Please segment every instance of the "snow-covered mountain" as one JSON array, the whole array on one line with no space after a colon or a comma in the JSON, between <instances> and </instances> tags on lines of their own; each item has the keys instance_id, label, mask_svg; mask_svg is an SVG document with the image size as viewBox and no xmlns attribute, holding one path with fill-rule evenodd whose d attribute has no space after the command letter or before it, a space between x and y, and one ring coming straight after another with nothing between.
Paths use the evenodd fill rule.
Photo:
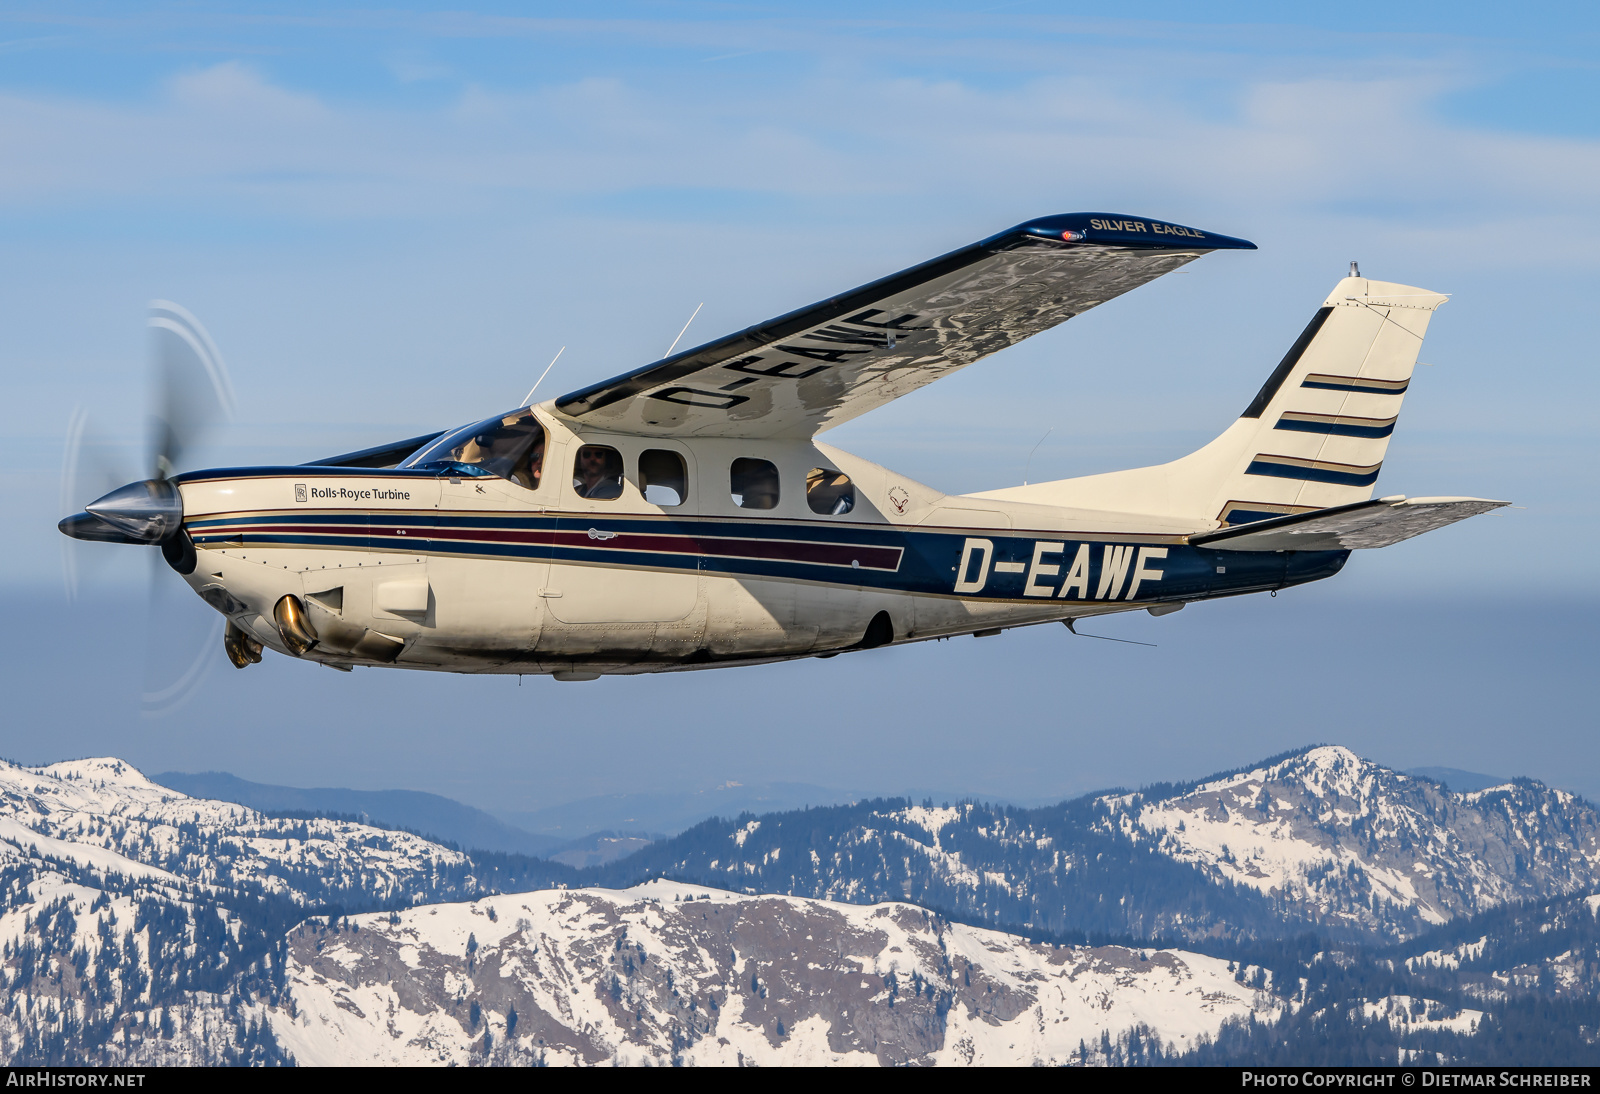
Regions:
<instances>
[{"instance_id":1,"label":"snow-covered mountain","mask_svg":"<svg viewBox=\"0 0 1600 1094\"><path fill-rule=\"evenodd\" d=\"M1106 799L1114 825L1136 841L1153 841L1164 856L1201 866L1211 877L1274 896L1324 924L1344 923L1369 931L1402 935L1511 902L1592 889L1600 885L1600 813L1575 796L1526 779L1471 793L1454 793L1429 779L1401 774L1366 761L1344 747L1317 747L1274 763L1208 781L1171 795L1129 795Z\"/></svg>"},{"instance_id":2,"label":"snow-covered mountain","mask_svg":"<svg viewBox=\"0 0 1600 1094\"><path fill-rule=\"evenodd\" d=\"M339 931L304 925L290 936L288 994L293 1006L272 1016L278 1039L301 1063L462 1064L479 1063L622 1064L1061 1064L1094 1059L1103 1041L1142 1023L1175 1048L1185 1049L1232 1017L1273 1017L1280 1003L1267 992L1243 986L1226 960L1173 950L1034 945L1013 935L954 924L908 904L849 905L788 897L749 896L660 881L625 890L544 891L353 917Z\"/></svg>"},{"instance_id":3,"label":"snow-covered mountain","mask_svg":"<svg viewBox=\"0 0 1600 1094\"><path fill-rule=\"evenodd\" d=\"M419 836L341 820L278 817L165 789L114 758L30 768L0 762L0 1059L31 1063L667 1063L997 1063L1137 1061L1174 1053L1206 1063L1283 1057L1281 1044L1349 1028L1370 1059L1527 1043L1527 1030L1570 1029L1572 1052L1587 1052L1600 1026L1600 938L1596 812L1587 802L1524 780L1464 795L1371 764L1340 748L1317 748L1190 785L1094 796L1041 811L883 801L706 823L619 861L580 870L548 861L456 851Z\"/></svg>"},{"instance_id":4,"label":"snow-covered mountain","mask_svg":"<svg viewBox=\"0 0 1600 1094\"><path fill-rule=\"evenodd\" d=\"M9 1060L168 1063L372 1062L1011 1063L1092 1061L1127 1028L1143 1024L1180 1049L1235 1016L1275 1013L1280 1004L1265 990L1244 986L1226 960L1181 951L1119 947L1060 948L954 923L907 904L856 906L784 897L758 897L658 881L627 890L549 890L418 905L427 895L473 888L470 859L414 836L343 821L271 818L236 805L186 797L152 783L122 761L103 758L31 768L0 764L0 948L9 1004L0 1018L0 1054ZM394 911L306 918L307 908L364 895Z\"/></svg>"},{"instance_id":5,"label":"snow-covered mountain","mask_svg":"<svg viewBox=\"0 0 1600 1094\"><path fill-rule=\"evenodd\" d=\"M440 879L468 871L468 857L417 836L328 819L275 819L240 805L191 797L153 783L133 767L115 758L98 758L27 768L0 761L0 865L40 857L92 873L111 873L138 879L157 890L211 893L258 890L302 904L322 903L353 895L363 903L436 890L442 895L455 891Z\"/></svg>"},{"instance_id":6,"label":"snow-covered mountain","mask_svg":"<svg viewBox=\"0 0 1600 1094\"><path fill-rule=\"evenodd\" d=\"M401 905L479 892L467 856L412 835L333 820L275 819L234 804L190 798L155 784L117 759L89 759L31 768L0 762L0 971L4 973L8 1004L0 1017L0 1055L9 1060L168 1063L272 1062L278 1058L266 1016L283 997L287 929L312 910L335 905Z\"/></svg>"},{"instance_id":7,"label":"snow-covered mountain","mask_svg":"<svg viewBox=\"0 0 1600 1094\"><path fill-rule=\"evenodd\" d=\"M1317 747L1201 783L1086 798L1041 809L1002 808L971 802L939 806L892 800L703 824L620 863L606 877L622 881L644 871L744 889L854 901L905 899L997 925L1019 925L1065 934L1093 932L1141 937L1277 937L1297 925L1347 938L1399 939L1462 915L1474 915L1509 901L1537 899L1600 888L1600 813L1586 801L1527 779L1467 794L1381 767L1338 747Z\"/></svg>"}]
</instances>

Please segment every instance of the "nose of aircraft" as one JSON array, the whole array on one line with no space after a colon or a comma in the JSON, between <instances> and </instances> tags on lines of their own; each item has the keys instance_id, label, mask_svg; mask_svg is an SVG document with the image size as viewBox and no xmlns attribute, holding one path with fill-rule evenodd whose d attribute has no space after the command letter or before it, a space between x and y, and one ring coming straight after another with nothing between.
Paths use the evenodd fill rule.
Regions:
<instances>
[{"instance_id":1,"label":"nose of aircraft","mask_svg":"<svg viewBox=\"0 0 1600 1094\"><path fill-rule=\"evenodd\" d=\"M158 478L127 485L105 495L85 507L87 513L112 526L134 540L146 543L157 543L166 539L181 528L183 513L182 499L176 487L170 482ZM72 534L63 521L62 531Z\"/></svg>"}]
</instances>

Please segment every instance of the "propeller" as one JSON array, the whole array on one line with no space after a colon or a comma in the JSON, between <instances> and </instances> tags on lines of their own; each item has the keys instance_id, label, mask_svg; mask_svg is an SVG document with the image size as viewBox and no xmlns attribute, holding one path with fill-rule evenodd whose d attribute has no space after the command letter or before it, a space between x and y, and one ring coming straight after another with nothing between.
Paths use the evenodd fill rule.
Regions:
<instances>
[{"instance_id":1,"label":"propeller","mask_svg":"<svg viewBox=\"0 0 1600 1094\"><path fill-rule=\"evenodd\" d=\"M130 445L119 445L105 434L82 406L73 409L68 427L60 480L60 507L62 512L72 514L87 501L109 494L136 473ZM77 601L80 584L86 577L100 574L113 562L117 552L88 538L92 528L84 528L85 535L62 540L63 582L68 603Z\"/></svg>"},{"instance_id":2,"label":"propeller","mask_svg":"<svg viewBox=\"0 0 1600 1094\"><path fill-rule=\"evenodd\" d=\"M143 708L156 715L177 708L194 693L214 659L226 623L163 570L165 565L183 575L193 572L196 562L193 546L182 526L182 497L170 478L181 463L216 427L232 419L236 406L232 386L220 352L200 321L180 305L160 300L151 303L148 323L150 403L142 465L137 471L116 460L81 408L75 410L69 424L62 474L63 508L83 507L60 521L58 527L69 539L64 552L63 575L69 601L78 597L83 560L108 549L83 544L109 543L159 546L161 558L151 555L149 619Z\"/></svg>"}]
</instances>

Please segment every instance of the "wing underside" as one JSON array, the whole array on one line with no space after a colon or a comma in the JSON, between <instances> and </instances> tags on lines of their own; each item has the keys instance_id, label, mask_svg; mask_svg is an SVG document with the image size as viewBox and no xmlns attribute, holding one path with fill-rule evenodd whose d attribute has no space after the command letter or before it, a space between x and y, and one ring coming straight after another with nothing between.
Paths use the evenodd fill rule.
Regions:
<instances>
[{"instance_id":1,"label":"wing underside","mask_svg":"<svg viewBox=\"0 0 1600 1094\"><path fill-rule=\"evenodd\" d=\"M1105 214L1067 214L1034 221L884 279L556 400L556 409L588 426L653 436L808 437L864 413L1128 291L1215 249L1253 249L1246 241L1155 221Z\"/></svg>"},{"instance_id":2,"label":"wing underside","mask_svg":"<svg viewBox=\"0 0 1600 1094\"><path fill-rule=\"evenodd\" d=\"M1220 550L1257 551L1312 550L1346 550L1384 547L1510 503L1476 498L1407 498L1386 498L1250 523L1190 538L1190 544Z\"/></svg>"}]
</instances>

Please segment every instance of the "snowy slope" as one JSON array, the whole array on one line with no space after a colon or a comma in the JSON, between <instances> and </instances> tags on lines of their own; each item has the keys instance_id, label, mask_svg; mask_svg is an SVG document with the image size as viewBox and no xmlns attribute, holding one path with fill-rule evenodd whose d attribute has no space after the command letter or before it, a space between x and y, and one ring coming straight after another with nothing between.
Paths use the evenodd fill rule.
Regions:
<instances>
[{"instance_id":1,"label":"snowy slope","mask_svg":"<svg viewBox=\"0 0 1600 1094\"><path fill-rule=\"evenodd\" d=\"M31 768L0 762L0 950L7 1005L0 1015L0 1057L9 1060L171 1064L265 1062L277 1057L260 1031L277 989L273 957L286 926L329 900L408 902L475 889L465 856L410 835L336 821L273 819L234 804L190 798L152 783L132 767L116 759L91 759Z\"/></svg>"},{"instance_id":2,"label":"snowy slope","mask_svg":"<svg viewBox=\"0 0 1600 1094\"><path fill-rule=\"evenodd\" d=\"M1588 890L1600 885L1600 815L1581 798L1525 780L1461 795L1428 780L1404 775L1361 759L1345 747L1314 748L1278 763L1203 783L1175 796L1153 801L1137 794L1105 799L1113 826L1132 838L1151 841L1167 856L1201 866L1218 880L1252 888L1325 920L1397 935L1511 901Z\"/></svg>"},{"instance_id":3,"label":"snowy slope","mask_svg":"<svg viewBox=\"0 0 1600 1094\"><path fill-rule=\"evenodd\" d=\"M705 823L589 878L621 888L651 875L676 877L738 891L775 892L860 903L897 899L948 910L963 919L1080 936L1086 932L1193 940L1274 937L1310 929L1352 939L1391 941L1513 901L1543 899L1600 888L1600 814L1587 801L1528 780L1466 794L1362 760L1345 748L1322 747L1196 784L1089 798L1043 808L1014 809L973 802L917 805L894 799Z\"/></svg>"},{"instance_id":4,"label":"snowy slope","mask_svg":"<svg viewBox=\"0 0 1600 1094\"><path fill-rule=\"evenodd\" d=\"M1307 985L1354 961L1392 970L1355 1016L1416 1037L1469 1031L1488 1010L1521 993L1586 999L1600 992L1600 908L1596 810L1583 801L1525 780L1465 795L1370 764L1341 748L1321 748L1192 786L1097 798L1039 810L881 802L712 823L581 876L627 878L616 885L498 894L491 889L544 887L578 875L479 862L418 837L345 821L285 819L170 791L114 758L31 768L0 762L0 1060L33 1063L605 1063L1098 1063L1134 1029L1180 1050L1246 1013L1288 1027L1308 1003ZM971 920L1148 937L1188 930L1192 938L1287 937L1310 923L1346 927L1339 947L1280 970L1281 994L1264 969L1175 949L1051 946L948 920L916 905L919 900ZM1358 946L1414 934L1448 921L1414 942L1364 954Z\"/></svg>"},{"instance_id":5,"label":"snowy slope","mask_svg":"<svg viewBox=\"0 0 1600 1094\"><path fill-rule=\"evenodd\" d=\"M788 897L757 897L658 881L627 890L549 890L446 904L420 904L431 893L478 893L465 857L419 838L340 821L274 819L236 805L187 797L154 784L121 760L97 759L32 768L0 763L0 962L10 1006L0 1017L0 1055L9 1060L183 1063L544 1062L1032 1063L1097 1057L1100 1039L1142 1024L1176 1047L1212 1033L1229 1016L1276 1014L1274 997L1239 984L1225 961L1176 951L1042 947L1003 933L950 924L910 904L846 905ZM305 921L305 913L332 896L405 910Z\"/></svg>"},{"instance_id":6,"label":"snowy slope","mask_svg":"<svg viewBox=\"0 0 1600 1094\"><path fill-rule=\"evenodd\" d=\"M862 907L788 897L752 896L658 881L627 890L550 890L352 918L343 931L304 925L291 936L289 977L293 1008L273 1012L273 1031L302 1064L608 1063L769 1064L1062 1064L1140 1022L1180 1047L1216 1030L1229 1016L1276 1014L1274 997L1238 984L1226 961L1181 951L1040 946L1003 933L949 923L901 902Z\"/></svg>"},{"instance_id":7,"label":"snowy slope","mask_svg":"<svg viewBox=\"0 0 1600 1094\"><path fill-rule=\"evenodd\" d=\"M351 890L378 899L409 890L441 867L466 867L467 857L415 836L342 821L274 819L240 805L189 797L152 783L130 765L112 757L27 768L0 761L0 863L38 858L159 883L194 883L205 889L258 888L306 903Z\"/></svg>"}]
</instances>

